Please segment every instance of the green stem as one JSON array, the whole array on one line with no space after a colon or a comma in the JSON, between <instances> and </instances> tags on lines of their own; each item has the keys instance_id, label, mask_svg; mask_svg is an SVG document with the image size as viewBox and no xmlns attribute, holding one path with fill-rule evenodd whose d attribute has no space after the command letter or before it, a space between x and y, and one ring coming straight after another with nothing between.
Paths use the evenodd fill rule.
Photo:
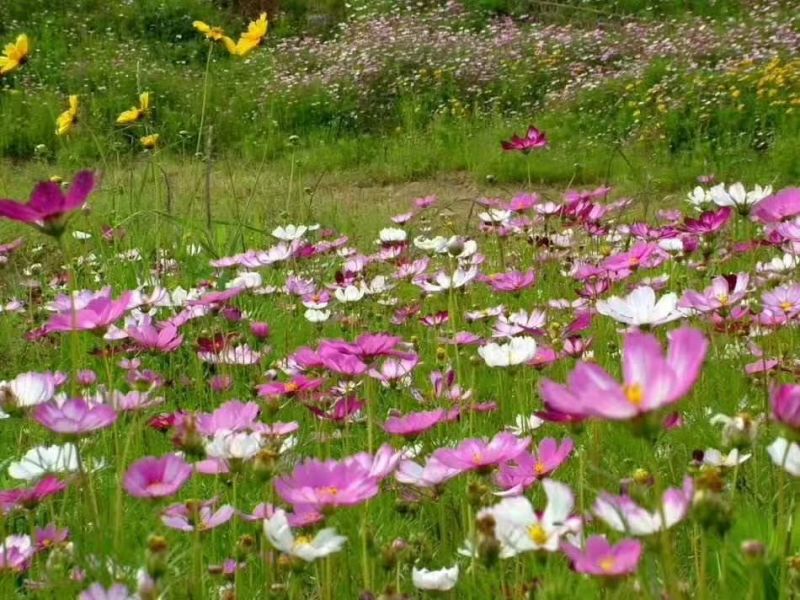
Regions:
<instances>
[{"instance_id":1,"label":"green stem","mask_svg":"<svg viewBox=\"0 0 800 600\"><path fill-rule=\"evenodd\" d=\"M200 153L202 142L202 136L205 119L207 100L208 84L211 60L214 46L213 42L209 42L209 47L204 74L202 103L200 120L196 150L196 156Z\"/></svg>"}]
</instances>

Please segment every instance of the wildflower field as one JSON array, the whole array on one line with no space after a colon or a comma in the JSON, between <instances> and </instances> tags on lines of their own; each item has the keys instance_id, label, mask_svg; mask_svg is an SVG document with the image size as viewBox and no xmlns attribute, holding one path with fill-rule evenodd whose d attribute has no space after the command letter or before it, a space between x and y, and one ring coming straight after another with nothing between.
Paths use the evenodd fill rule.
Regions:
<instances>
[{"instance_id":1,"label":"wildflower field","mask_svg":"<svg viewBox=\"0 0 800 600\"><path fill-rule=\"evenodd\" d=\"M800 597L800 489L800 280L800 19L791 2L749 1L528 0L257 2L76 0L68 14L44 0L9 1L0 14L0 598L394 600L422 598L786 599Z\"/></svg>"}]
</instances>

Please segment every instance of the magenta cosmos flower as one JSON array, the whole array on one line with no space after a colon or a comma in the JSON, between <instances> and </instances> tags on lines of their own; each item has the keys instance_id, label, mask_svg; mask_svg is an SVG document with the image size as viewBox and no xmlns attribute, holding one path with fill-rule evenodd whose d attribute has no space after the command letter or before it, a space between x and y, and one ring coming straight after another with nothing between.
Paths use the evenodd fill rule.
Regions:
<instances>
[{"instance_id":1,"label":"magenta cosmos flower","mask_svg":"<svg viewBox=\"0 0 800 600\"><path fill-rule=\"evenodd\" d=\"M180 347L183 342L183 338L178 329L174 324L168 322L160 325L154 325L149 319L136 326L127 328L127 334L136 344L140 348L144 350L168 353L176 351Z\"/></svg>"},{"instance_id":2,"label":"magenta cosmos flower","mask_svg":"<svg viewBox=\"0 0 800 600\"><path fill-rule=\"evenodd\" d=\"M603 577L620 577L632 574L637 570L643 549L641 542L630 539L624 540L615 545L610 544L604 536L591 536L583 549L566 542L562 542L561 549L568 556L572 562L573 569L579 573Z\"/></svg>"},{"instance_id":3,"label":"magenta cosmos flower","mask_svg":"<svg viewBox=\"0 0 800 600\"><path fill-rule=\"evenodd\" d=\"M205 531L215 528L229 521L234 515L236 511L231 505L225 504L216 510L216 498L202 502L189 502L185 504L176 504L169 507L162 512L161 520L168 527L184 532Z\"/></svg>"},{"instance_id":4,"label":"magenta cosmos flower","mask_svg":"<svg viewBox=\"0 0 800 600\"><path fill-rule=\"evenodd\" d=\"M515 134L513 134L510 140L500 142L504 151L518 151L527 154L533 150L542 149L548 147L549 143L546 134L531 124L528 128L525 137L520 137Z\"/></svg>"},{"instance_id":5,"label":"magenta cosmos flower","mask_svg":"<svg viewBox=\"0 0 800 600\"><path fill-rule=\"evenodd\" d=\"M57 494L66 489L67 485L54 476L47 476L42 479L34 487L0 491L0 511L6 513L16 509L22 508L29 509L33 508L49 497Z\"/></svg>"},{"instance_id":6,"label":"magenta cosmos flower","mask_svg":"<svg viewBox=\"0 0 800 600\"><path fill-rule=\"evenodd\" d=\"M667 354L663 354L660 343L655 336L638 332L629 333L625 338L623 350L623 366L624 384L620 384L598 365L579 361L569 378L567 387L545 379L541 385L541 393L546 407L552 413L574 416L618 420L632 419L674 404L689 392L698 378L708 349L708 341L701 332L691 328L682 328L671 332Z\"/></svg>"},{"instance_id":7,"label":"magenta cosmos flower","mask_svg":"<svg viewBox=\"0 0 800 600\"><path fill-rule=\"evenodd\" d=\"M749 282L749 276L746 272L731 276L718 276L712 280L712 285L701 293L693 290L688 290L678 304L679 308L689 308L704 313L722 309L726 309L737 303L746 296Z\"/></svg>"},{"instance_id":8,"label":"magenta cosmos flower","mask_svg":"<svg viewBox=\"0 0 800 600\"><path fill-rule=\"evenodd\" d=\"M132 496L139 498L157 499L174 495L185 485L192 475L192 467L178 456L172 454L162 457L145 457L131 465L125 475L123 485L126 491Z\"/></svg>"},{"instance_id":9,"label":"magenta cosmos flower","mask_svg":"<svg viewBox=\"0 0 800 600\"><path fill-rule=\"evenodd\" d=\"M58 183L47 181L39 183L34 189L27 203L19 203L12 200L0 199L0 217L32 225L41 231L50 235L59 236L63 233L66 223L67 216L84 205L95 186L94 174L90 171L81 171L74 176L73 181L66 195L62 191Z\"/></svg>"},{"instance_id":10,"label":"magenta cosmos flower","mask_svg":"<svg viewBox=\"0 0 800 600\"><path fill-rule=\"evenodd\" d=\"M78 436L111 426L117 419L117 412L111 407L103 404L91 405L81 398L67 400L60 405L54 402L50 402L37 406L33 414L34 419L49 430L62 435Z\"/></svg>"},{"instance_id":11,"label":"magenta cosmos flower","mask_svg":"<svg viewBox=\"0 0 800 600\"><path fill-rule=\"evenodd\" d=\"M132 292L124 292L117 301L103 295L89 302L84 308L74 311L69 310L53 316L44 327L45 333L78 331L90 331L100 333L104 332L108 327L122 317L129 310L132 296Z\"/></svg>"},{"instance_id":12,"label":"magenta cosmos flower","mask_svg":"<svg viewBox=\"0 0 800 600\"><path fill-rule=\"evenodd\" d=\"M489 285L495 292L518 293L534 285L536 279L536 275L534 271L521 272L519 271L510 271L510 272L491 275L485 277L481 280Z\"/></svg>"},{"instance_id":13,"label":"magenta cosmos flower","mask_svg":"<svg viewBox=\"0 0 800 600\"><path fill-rule=\"evenodd\" d=\"M568 438L559 443L553 438L544 438L539 443L538 447L529 452L525 451L521 453L512 460L501 464L496 479L498 485L506 490L521 490L529 487L538 480L548 477L568 459L574 448L574 442Z\"/></svg>"},{"instance_id":14,"label":"magenta cosmos flower","mask_svg":"<svg viewBox=\"0 0 800 600\"><path fill-rule=\"evenodd\" d=\"M444 448L437 449L431 456L447 467L463 472L475 470L485 472L506 461L513 460L529 447L530 443L530 438L521 439L508 432L500 432L489 442L479 439L469 439L464 441L454 449Z\"/></svg>"},{"instance_id":15,"label":"magenta cosmos flower","mask_svg":"<svg viewBox=\"0 0 800 600\"><path fill-rule=\"evenodd\" d=\"M130 600L136 597L131 594L126 586L120 583L116 583L107 589L103 587L100 583L94 583L79 595L78 600Z\"/></svg>"},{"instance_id":16,"label":"magenta cosmos flower","mask_svg":"<svg viewBox=\"0 0 800 600\"><path fill-rule=\"evenodd\" d=\"M316 510L357 505L363 503L378 494L380 479L373 476L357 461L339 462L334 460L322 461L315 459L309 459L295 467L291 475L277 479L275 483L275 489L283 500L293 505Z\"/></svg>"},{"instance_id":17,"label":"magenta cosmos flower","mask_svg":"<svg viewBox=\"0 0 800 600\"><path fill-rule=\"evenodd\" d=\"M388 434L412 438L417 436L434 427L443 421L447 419L447 411L443 409L438 409L430 411L421 411L399 416L392 416L384 423L384 429Z\"/></svg>"},{"instance_id":18,"label":"magenta cosmos flower","mask_svg":"<svg viewBox=\"0 0 800 600\"><path fill-rule=\"evenodd\" d=\"M788 385L778 385L771 390L770 399L772 410L772 414L775 420L794 430L800 431L800 385L786 384Z\"/></svg>"},{"instance_id":19,"label":"magenta cosmos flower","mask_svg":"<svg viewBox=\"0 0 800 600\"><path fill-rule=\"evenodd\" d=\"M777 223L792 218L800 213L800 188L787 188L763 199L756 203L751 212L752 217L764 223L770 224Z\"/></svg>"}]
</instances>

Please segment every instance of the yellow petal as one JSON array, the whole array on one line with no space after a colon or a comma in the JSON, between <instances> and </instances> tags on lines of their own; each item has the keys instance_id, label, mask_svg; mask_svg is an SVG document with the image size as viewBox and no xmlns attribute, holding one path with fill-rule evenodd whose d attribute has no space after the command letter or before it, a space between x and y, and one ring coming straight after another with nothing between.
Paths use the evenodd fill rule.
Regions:
<instances>
[{"instance_id":1,"label":"yellow petal","mask_svg":"<svg viewBox=\"0 0 800 600\"><path fill-rule=\"evenodd\" d=\"M117 124L128 124L136 122L142 118L143 114L139 108L134 107L130 109L121 113L116 120Z\"/></svg>"},{"instance_id":2,"label":"yellow petal","mask_svg":"<svg viewBox=\"0 0 800 600\"><path fill-rule=\"evenodd\" d=\"M238 55L238 50L237 45L231 38L227 36L223 36L222 40L226 48L230 54L234 55Z\"/></svg>"},{"instance_id":3,"label":"yellow petal","mask_svg":"<svg viewBox=\"0 0 800 600\"><path fill-rule=\"evenodd\" d=\"M193 27L202 33L206 34L210 32L211 28L209 25L201 21L197 20L193 22Z\"/></svg>"},{"instance_id":4,"label":"yellow petal","mask_svg":"<svg viewBox=\"0 0 800 600\"><path fill-rule=\"evenodd\" d=\"M69 113L73 115L73 116L77 114L78 110L79 102L77 95L69 95Z\"/></svg>"},{"instance_id":5,"label":"yellow petal","mask_svg":"<svg viewBox=\"0 0 800 600\"><path fill-rule=\"evenodd\" d=\"M142 92L139 97L140 103L140 110L143 112L147 112L150 107L150 92Z\"/></svg>"}]
</instances>

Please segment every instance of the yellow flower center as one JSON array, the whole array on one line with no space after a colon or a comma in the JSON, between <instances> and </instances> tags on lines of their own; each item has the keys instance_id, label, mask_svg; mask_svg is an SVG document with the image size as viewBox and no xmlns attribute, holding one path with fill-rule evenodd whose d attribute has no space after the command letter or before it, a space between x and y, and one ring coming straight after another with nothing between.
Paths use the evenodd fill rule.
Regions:
<instances>
[{"instance_id":1,"label":"yellow flower center","mask_svg":"<svg viewBox=\"0 0 800 600\"><path fill-rule=\"evenodd\" d=\"M296 549L307 546L311 543L311 538L307 536L300 536L295 539L293 546L293 549Z\"/></svg>"},{"instance_id":2,"label":"yellow flower center","mask_svg":"<svg viewBox=\"0 0 800 600\"><path fill-rule=\"evenodd\" d=\"M285 385L285 389L287 393L294 393L298 391L300 387L297 383L294 382L290 382Z\"/></svg>"},{"instance_id":3,"label":"yellow flower center","mask_svg":"<svg viewBox=\"0 0 800 600\"><path fill-rule=\"evenodd\" d=\"M780 304L780 308L785 312L787 313L791 311L794 307L793 303L792 303L788 301L785 301Z\"/></svg>"},{"instance_id":4,"label":"yellow flower center","mask_svg":"<svg viewBox=\"0 0 800 600\"><path fill-rule=\"evenodd\" d=\"M541 462L537 462L535 466L535 473L538 475L542 475L547 472L547 469L545 465Z\"/></svg>"},{"instance_id":5,"label":"yellow flower center","mask_svg":"<svg viewBox=\"0 0 800 600\"><path fill-rule=\"evenodd\" d=\"M725 305L729 304L729 296L726 294L722 294L724 295L719 296L718 301L719 299L720 304Z\"/></svg>"},{"instance_id":6,"label":"yellow flower center","mask_svg":"<svg viewBox=\"0 0 800 600\"><path fill-rule=\"evenodd\" d=\"M326 488L324 488L323 492L327 494L327 495L334 496L338 495L339 491L337 487L333 486Z\"/></svg>"},{"instance_id":7,"label":"yellow flower center","mask_svg":"<svg viewBox=\"0 0 800 600\"><path fill-rule=\"evenodd\" d=\"M637 407L641 406L644 400L644 391L642 385L635 383L625 386L624 391L628 401L632 404Z\"/></svg>"},{"instance_id":8,"label":"yellow flower center","mask_svg":"<svg viewBox=\"0 0 800 600\"><path fill-rule=\"evenodd\" d=\"M612 573L615 569L616 566L614 558L609 556L604 558L599 561L599 566L601 570L605 573Z\"/></svg>"},{"instance_id":9,"label":"yellow flower center","mask_svg":"<svg viewBox=\"0 0 800 600\"><path fill-rule=\"evenodd\" d=\"M541 525L537 523L529 528L528 533L531 540L537 545L541 546L547 543L549 536L545 529Z\"/></svg>"}]
</instances>

